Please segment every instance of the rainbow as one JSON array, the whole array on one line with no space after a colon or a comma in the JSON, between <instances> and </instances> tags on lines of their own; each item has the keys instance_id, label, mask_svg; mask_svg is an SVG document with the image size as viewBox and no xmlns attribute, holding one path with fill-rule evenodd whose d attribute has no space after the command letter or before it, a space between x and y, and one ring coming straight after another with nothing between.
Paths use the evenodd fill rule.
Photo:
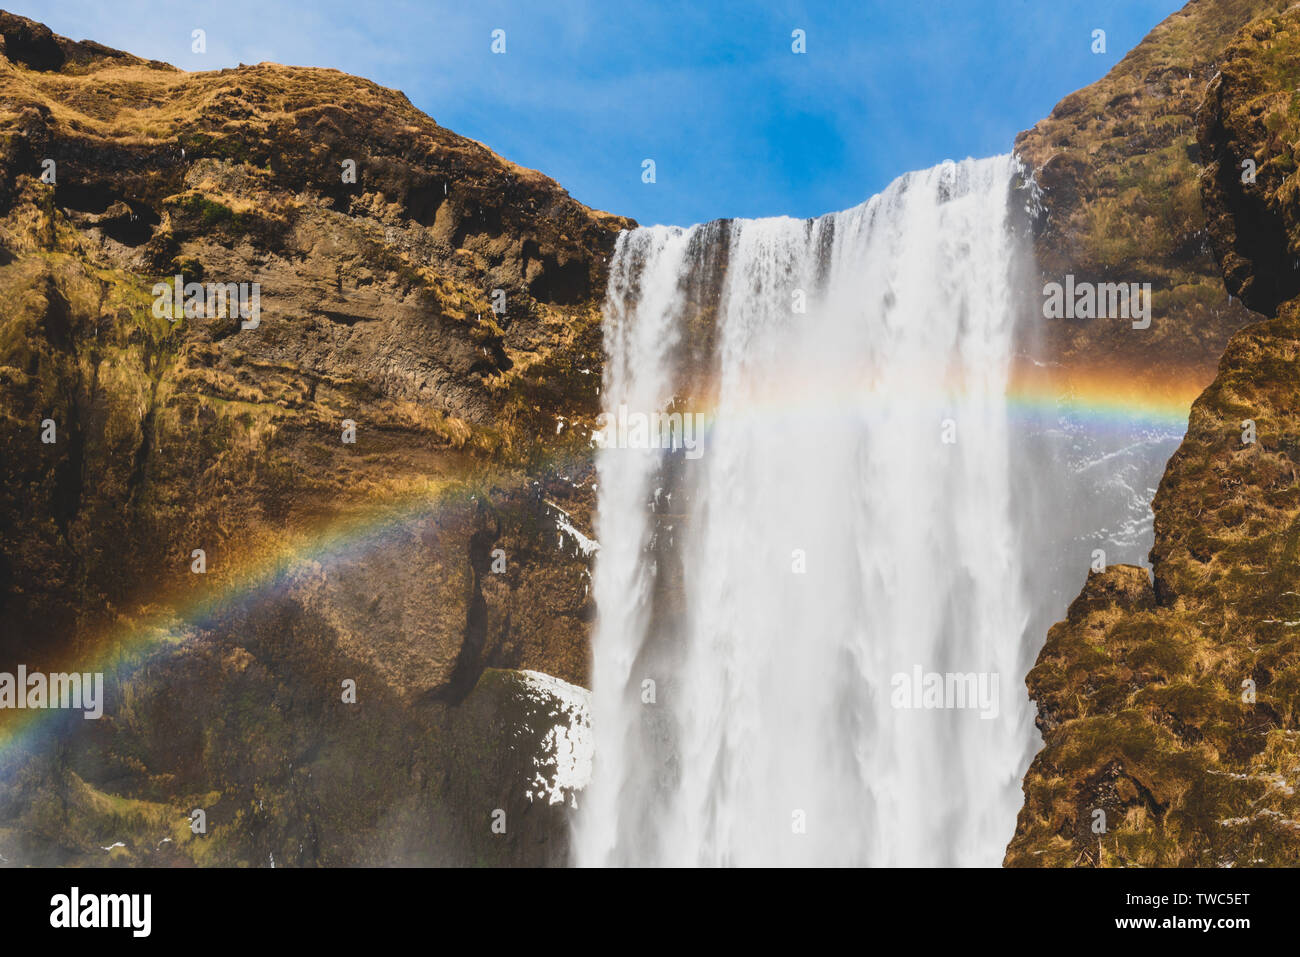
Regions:
<instances>
[{"instance_id":1,"label":"rainbow","mask_svg":"<svg viewBox=\"0 0 1300 957\"><path fill-rule=\"evenodd\" d=\"M1091 374L1069 383L1054 382L1042 377L1014 377L1008 392L1008 404L1014 418L1039 420L1048 416L1057 416L1088 428L1099 430L1129 430L1143 427L1170 431L1180 437L1185 433L1190 409L1196 398L1209 383L1209 379L1188 375L1164 384L1146 382L1139 378L1110 374L1103 375Z\"/></svg>"},{"instance_id":2,"label":"rainbow","mask_svg":"<svg viewBox=\"0 0 1300 957\"><path fill-rule=\"evenodd\" d=\"M283 589L313 565L356 559L392 541L394 536L433 517L453 497L470 492L439 490L403 494L396 500L377 501L338 515L325 517L272 546L259 548L224 574L189 576L197 582L179 593L157 597L131 614L121 616L117 624L86 644L85 650L49 670L89 672L121 671L154 655L178 649L213 620ZM0 728L0 759L30 751L37 746L42 732L59 712L51 710L6 710Z\"/></svg>"},{"instance_id":3,"label":"rainbow","mask_svg":"<svg viewBox=\"0 0 1300 957\"><path fill-rule=\"evenodd\" d=\"M124 671L155 655L178 650L220 615L268 596L289 585L314 566L362 557L433 517L453 500L473 496L468 484L426 482L416 489L380 491L370 500L320 518L285 539L251 549L235 566L193 577L180 592L157 596L83 644L81 652L51 671ZM1092 432L1154 430L1173 439L1185 433L1190 406L1206 383L1204 374L1189 373L1160 385L1118 373L1074 375L1068 381L1030 368L1014 371L1007 392L1007 409L1013 423L1040 428L1061 424ZM0 713L0 760L5 764L40 747L43 729L54 725L55 710L7 710ZM744 411L755 416L786 414L825 415L843 411L845 396L835 396L818 384L799 397L763 398ZM851 400L860 405L864 397L861 388ZM551 462L552 467L575 464Z\"/></svg>"}]
</instances>

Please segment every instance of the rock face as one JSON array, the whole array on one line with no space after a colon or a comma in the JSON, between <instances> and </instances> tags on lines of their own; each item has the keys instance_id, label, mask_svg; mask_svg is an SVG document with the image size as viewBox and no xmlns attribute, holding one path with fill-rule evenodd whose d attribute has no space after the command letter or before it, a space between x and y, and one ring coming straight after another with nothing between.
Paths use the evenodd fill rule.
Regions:
<instances>
[{"instance_id":1,"label":"rock face","mask_svg":"<svg viewBox=\"0 0 1300 957\"><path fill-rule=\"evenodd\" d=\"M1192 408L1187 436L1169 464L1155 501L1154 583L1141 570L1120 567L1092 577L1065 621L1054 627L1028 681L1045 741L1024 782L1026 801L1005 861L1010 865L1292 866L1300 862L1300 802L1294 790L1300 758L1300 487L1295 466L1300 459L1300 312L1292 275L1299 236L1292 213L1295 63L1300 62L1300 10L1264 16L1245 26L1225 48L1200 113L1199 148L1207 163L1200 184L1215 250L1228 290L1273 319L1249 325L1232 335L1213 382ZM1254 184L1242 182L1242 159L1251 159L1258 170Z\"/></svg>"},{"instance_id":2,"label":"rock face","mask_svg":"<svg viewBox=\"0 0 1300 957\"><path fill-rule=\"evenodd\" d=\"M587 434L597 413L605 262L626 220L583 208L554 183L438 126L398 93L334 71L261 65L194 75L91 43L73 43L28 20L0 12L0 616L0 670L104 670L108 702L100 722L63 714L29 729L0 724L0 856L11 863L292 865L553 863L563 860L571 791L547 781L536 755L558 747L554 778L572 784L579 691L528 672L586 683L589 551L571 529L590 529L593 477ZM1273 0L1192 0L1099 82L1069 97L1015 145L1037 187L1035 237L1042 280L1151 282L1156 293L1150 330L1100 318L1047 325L1046 351L1068 383L1104 372L1143 391L1207 382L1156 498L1154 573L1121 564L1089 577L1027 678L1045 744L1030 769L1008 865L1298 863L1300 540L1300 345L1293 97L1300 17ZM258 283L258 324L222 308L184 315L158 308L158 285ZM193 810L205 810L207 831L191 830Z\"/></svg>"},{"instance_id":3,"label":"rock face","mask_svg":"<svg viewBox=\"0 0 1300 957\"><path fill-rule=\"evenodd\" d=\"M1225 51L1220 71L1210 85L1201 114L1199 138L1205 152L1206 166L1201 188L1211 234L1227 288L1258 312L1274 316L1281 304L1300 295L1300 217L1296 202L1297 141L1300 137L1300 122L1291 101L1299 71L1294 60L1297 15L1292 11L1254 21Z\"/></svg>"},{"instance_id":4,"label":"rock face","mask_svg":"<svg viewBox=\"0 0 1300 957\"><path fill-rule=\"evenodd\" d=\"M1 668L107 670L109 715L58 730L59 747L32 749L11 741L0 797L0 854L12 862L102 863L114 842L113 861L241 864L543 862L563 853L554 809L520 804L534 769L503 764L490 787L468 788L451 770L471 738L483 743L511 695L509 682L480 683L486 668L531 668L577 684L586 681L589 559L556 520L589 530L593 495L588 429L597 414L605 260L626 220L584 208L554 183L438 126L397 92L330 70L261 65L192 74L91 43L73 43L28 20L0 12L0 560ZM186 284L259 284L260 322L220 306L189 315L158 308L158 286L180 275ZM208 836L177 827L195 807L208 808ZM496 808L511 819L506 836L489 831ZM357 705L342 703L343 680L357 682Z\"/></svg>"},{"instance_id":5,"label":"rock face","mask_svg":"<svg viewBox=\"0 0 1300 957\"><path fill-rule=\"evenodd\" d=\"M1042 354L1061 366L1061 381L1066 387L1092 379L1130 387L1133 397L1168 393L1177 400L1192 397L1209 382L1229 336L1253 317L1227 295L1212 253L1200 200L1196 114L1207 82L1215 73L1220 53L1241 25L1278 5L1267 0L1194 0L1159 25L1101 80L1064 98L1048 117L1018 137L1014 148L1041 191L1034 247L1044 283L1072 273L1079 282L1151 282L1153 295L1151 328L1134 330L1129 322L1107 318L1048 322L1043 327Z\"/></svg>"}]
</instances>

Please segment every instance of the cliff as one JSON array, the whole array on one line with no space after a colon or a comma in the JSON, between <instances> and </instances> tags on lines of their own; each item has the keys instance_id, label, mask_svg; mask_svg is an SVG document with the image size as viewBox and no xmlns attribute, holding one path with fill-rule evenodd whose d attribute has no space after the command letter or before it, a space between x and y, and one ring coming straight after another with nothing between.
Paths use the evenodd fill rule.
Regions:
<instances>
[{"instance_id":1,"label":"cliff","mask_svg":"<svg viewBox=\"0 0 1300 957\"><path fill-rule=\"evenodd\" d=\"M1059 365L1058 382L1066 390L1099 381L1135 403L1154 394L1185 402L1207 385L1230 335L1253 317L1226 293L1211 247L1199 193L1200 155L1195 116L1224 46L1245 22L1280 5L1276 0L1193 0L1158 25L1101 80L1066 97L1036 126L1017 137L1014 149L1041 191L1034 234L1036 259L1045 283L1072 273L1079 282L1151 282L1153 293L1151 328L1135 330L1129 323L1106 318L1061 320L1042 325L1041 354Z\"/></svg>"},{"instance_id":2,"label":"cliff","mask_svg":"<svg viewBox=\"0 0 1300 957\"><path fill-rule=\"evenodd\" d=\"M1292 200L1296 129L1295 84L1300 75L1300 10L1261 3L1262 16L1239 29L1217 54L1198 111L1198 151L1205 164L1199 178L1210 243L1228 292L1270 319L1248 325L1231 336L1213 381L1192 407L1186 438L1168 465L1154 503L1153 579L1142 569L1120 566L1090 577L1064 621L1054 627L1027 682L1045 741L1024 782L1026 801L1005 861L1008 865L1193 866L1293 866L1300 861L1300 809L1293 786L1298 767L1300 651L1295 628L1300 622L1300 494L1295 463L1300 460L1300 395L1296 363L1300 316L1294 251L1299 247Z\"/></svg>"},{"instance_id":3,"label":"cliff","mask_svg":"<svg viewBox=\"0 0 1300 957\"><path fill-rule=\"evenodd\" d=\"M9 861L63 863L113 862L296 864L542 862L564 852L544 841L559 810L521 802L532 759L505 755L509 715L524 705L509 681L482 680L486 669L537 669L578 684L586 680L589 558L561 525L590 529L592 470L584 423L594 421L601 364L599 307L614 236L631 221L584 208L553 182L437 125L396 92L335 71L263 64L198 74L62 37L27 19L0 13L0 594L2 668L108 670L111 715L54 731L58 747L29 749L11 735L0 793L0 853ZM186 314L157 306L156 283L259 284L258 322L220 305ZM200 839L179 825L195 807L207 808L212 830ZM489 832L494 809L508 810L507 835ZM342 681L357 682L357 704L342 702Z\"/></svg>"},{"instance_id":4,"label":"cliff","mask_svg":"<svg viewBox=\"0 0 1300 957\"><path fill-rule=\"evenodd\" d=\"M263 64L197 74L54 34L32 21L0 12L0 612L0 668L105 670L112 710L99 722L0 723L0 857L16 863L281 865L551 863L563 860L567 793L549 790L532 761L576 692L527 672L586 684L590 549L576 531L590 530L594 480L589 445L602 364L599 305L615 235L631 221L585 208L551 181L439 126L398 93L334 71ZM1015 144L1035 187L1033 235L1042 280L1151 281L1156 294L1150 330L1099 318L1044 325L1045 353L1066 389L1100 379L1140 393L1203 391L1155 500L1154 576L1122 564L1092 577L1050 635L1027 681L1045 743L1030 769L1008 865L1296 863L1296 602L1300 555L1296 342L1300 327L1300 241L1294 204L1298 15L1273 0L1195 0L1158 27L1103 80L1067 98ZM159 311L157 288L178 276L198 285L258 284L257 323L226 310ZM189 828L194 808L206 810L207 832Z\"/></svg>"}]
</instances>

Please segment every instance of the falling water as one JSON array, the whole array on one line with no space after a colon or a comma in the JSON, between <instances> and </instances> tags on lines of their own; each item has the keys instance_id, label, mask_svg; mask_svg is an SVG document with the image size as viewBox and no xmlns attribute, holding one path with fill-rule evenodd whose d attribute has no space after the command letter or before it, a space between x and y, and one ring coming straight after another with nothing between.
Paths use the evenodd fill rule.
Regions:
<instances>
[{"instance_id":1,"label":"falling water","mask_svg":"<svg viewBox=\"0 0 1300 957\"><path fill-rule=\"evenodd\" d=\"M998 864L1015 825L1021 777L1038 742L1022 679L1032 656L1023 510L1016 507L1017 465L1006 396L1016 339L1014 282L1018 245L1011 227L1013 158L948 163L904 177L858 208L806 222L785 218L640 229L621 235L611 272L605 319L607 364L602 395L607 411L705 413L709 422L697 452L606 446L599 454L593 693L594 777L580 800L573 859L583 865ZM900 686L931 672L970 675L995 697L963 707L902 707Z\"/></svg>"}]
</instances>

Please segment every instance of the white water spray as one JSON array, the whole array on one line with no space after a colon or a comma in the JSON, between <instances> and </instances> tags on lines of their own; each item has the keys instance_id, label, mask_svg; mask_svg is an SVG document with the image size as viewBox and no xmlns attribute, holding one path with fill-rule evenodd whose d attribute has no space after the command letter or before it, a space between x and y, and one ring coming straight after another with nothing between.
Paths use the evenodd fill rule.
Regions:
<instances>
[{"instance_id":1,"label":"white water spray","mask_svg":"<svg viewBox=\"0 0 1300 957\"><path fill-rule=\"evenodd\" d=\"M599 454L593 693L594 771L575 822L573 859L583 865L998 864L1014 828L1020 781L1037 741L1023 682L1031 604L1027 597L1006 389L1015 340L1012 282L1016 247L1009 224L1014 159L1004 157L945 165L903 177L859 208L811 221L776 219L641 229L622 235L612 267L606 311L605 408L710 412L712 423L697 461L657 449L605 448ZM967 674L997 691L991 707L942 697L902 703L896 676Z\"/></svg>"}]
</instances>

